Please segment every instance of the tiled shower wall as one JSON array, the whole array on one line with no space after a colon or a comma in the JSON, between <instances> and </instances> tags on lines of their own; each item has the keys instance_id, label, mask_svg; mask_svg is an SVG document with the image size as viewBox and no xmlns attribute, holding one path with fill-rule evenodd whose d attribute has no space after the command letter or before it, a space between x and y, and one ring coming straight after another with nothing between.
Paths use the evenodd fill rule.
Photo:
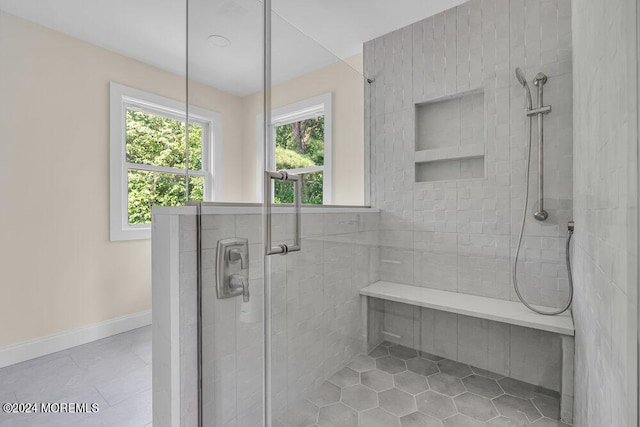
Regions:
<instances>
[{"instance_id":1,"label":"tiled shower wall","mask_svg":"<svg viewBox=\"0 0 640 427\"><path fill-rule=\"evenodd\" d=\"M378 301L373 308L382 320L380 328L391 335L383 337L389 341L397 343L503 375L559 392L562 384L562 345L560 337L556 334L494 321L461 315L389 301Z\"/></svg>"},{"instance_id":2,"label":"tiled shower wall","mask_svg":"<svg viewBox=\"0 0 640 427\"><path fill-rule=\"evenodd\" d=\"M581 2L573 11L575 48L574 53L574 207L575 217L574 272L576 287L574 310L576 329L576 378L575 419L578 426L637 426L637 369L638 221L637 213L638 181L638 73L637 64L639 49L636 33L640 20L637 0L626 0L611 3Z\"/></svg>"},{"instance_id":3,"label":"tiled shower wall","mask_svg":"<svg viewBox=\"0 0 640 427\"><path fill-rule=\"evenodd\" d=\"M365 349L359 289L379 280L379 232L380 212L365 209L358 213L303 213L303 252L270 257L272 284L272 370L274 415L296 416L296 404ZM260 424L262 415L262 307L263 299L262 217L258 214L206 214L202 216L203 259L203 355L204 417L210 424L254 427ZM192 214L154 216L154 269L154 305L154 353L158 359L154 366L155 395L154 424L170 425L171 416L179 415L183 426L195 425L197 417L197 328L196 291L197 287L196 216ZM377 300L372 306L398 316L387 316L386 321L399 324L408 319L416 329L411 331L411 346L553 389L559 390L561 344L555 335L494 322ZM215 249L218 239L243 236L249 240L251 302L246 306L240 298L217 300L215 289ZM290 240L294 216L286 214L274 217L274 241ZM171 406L172 379L177 375L171 364L174 357L179 360L180 408ZM176 267L164 268L167 260L175 250ZM178 340L179 356L172 352L175 336ZM178 316L172 316L172 306L178 306ZM384 329L393 330L394 324L385 324ZM296 425L296 419L286 419L289 424ZM171 332L177 323L180 333Z\"/></svg>"},{"instance_id":4,"label":"tiled shower wall","mask_svg":"<svg viewBox=\"0 0 640 427\"><path fill-rule=\"evenodd\" d=\"M364 209L357 213L305 213L302 220L303 250L286 256L270 256L272 285L272 356L273 410L275 419L307 396L329 377L365 349L359 290L377 280L379 212ZM263 332L262 315L264 273L262 214L205 214L202 218L203 280L203 356L204 417L208 424L254 427L262 421ZM192 426L197 419L196 318L196 221L194 215L182 215L180 221L180 246L181 398L182 426ZM217 240L231 237L243 237L249 239L251 303L245 305L241 298L217 299L215 287L215 257ZM293 214L274 214L274 242L291 241L294 219Z\"/></svg>"},{"instance_id":5,"label":"tiled shower wall","mask_svg":"<svg viewBox=\"0 0 640 427\"><path fill-rule=\"evenodd\" d=\"M462 5L371 41L365 44L365 75L375 79L367 93L371 132L372 206L382 209L381 220L381 279L391 281L516 301L510 279L511 261L519 228L524 200L527 135L524 91L515 78L514 67L521 67L531 81L538 71L548 75L544 101L554 109L545 118L545 208L550 213L547 222L537 222L528 214L519 275L524 293L532 303L556 307L566 299L567 281L564 252L567 223L572 214L572 106L570 0L472 0ZM477 141L485 144L485 178L431 182L415 182L415 105L471 90L483 90L484 97L484 134L474 136ZM535 120L529 213L536 210L537 154ZM454 126L450 130L453 139L461 130Z\"/></svg>"},{"instance_id":6,"label":"tiled shower wall","mask_svg":"<svg viewBox=\"0 0 640 427\"><path fill-rule=\"evenodd\" d=\"M522 292L531 303L557 307L567 299L568 283L564 248L568 222L572 217L572 143L571 0L474 0L364 44L365 76L375 79L365 94L371 146L371 175L372 205L381 209L380 236L380 280L517 301L511 282L511 268L523 210L528 129L525 114L525 92L515 78L514 68L521 67L531 82L538 71L548 75L543 101L552 106L552 113L545 116L545 209L550 213L547 222L534 221L532 214L537 208L537 132L534 120L532 164L528 214L518 271ZM558 390L559 338L551 334L387 302L384 311L384 328L391 340ZM416 183L414 158L416 149L415 105L473 91L484 93L484 126L464 122L451 128L451 139L469 139L484 145L485 178ZM549 350L546 357L527 357L539 353L540 348Z\"/></svg>"}]
</instances>

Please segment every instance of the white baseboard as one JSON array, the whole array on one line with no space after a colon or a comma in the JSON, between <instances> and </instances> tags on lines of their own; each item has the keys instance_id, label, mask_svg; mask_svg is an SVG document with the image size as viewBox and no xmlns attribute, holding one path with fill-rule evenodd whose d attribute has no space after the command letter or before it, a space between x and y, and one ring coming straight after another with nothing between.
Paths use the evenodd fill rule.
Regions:
<instances>
[{"instance_id":1,"label":"white baseboard","mask_svg":"<svg viewBox=\"0 0 640 427\"><path fill-rule=\"evenodd\" d=\"M0 368L49 354L125 332L151 324L151 309L120 317L51 335L6 346L0 348Z\"/></svg>"}]
</instances>

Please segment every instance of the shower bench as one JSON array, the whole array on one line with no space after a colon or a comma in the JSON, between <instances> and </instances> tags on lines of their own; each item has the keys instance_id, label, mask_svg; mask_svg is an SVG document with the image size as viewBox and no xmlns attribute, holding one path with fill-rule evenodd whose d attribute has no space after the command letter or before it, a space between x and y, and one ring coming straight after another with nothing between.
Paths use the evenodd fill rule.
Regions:
<instances>
[{"instance_id":1,"label":"shower bench","mask_svg":"<svg viewBox=\"0 0 640 427\"><path fill-rule=\"evenodd\" d=\"M574 340L575 331L571 312L566 312L560 315L552 316L540 315L529 310L519 302L510 301L473 295L382 281L378 281L360 290L362 305L365 338L364 342L369 344L369 300L373 298L401 303L514 325L558 334L561 338L562 344L562 369L560 397L561 401L561 419L566 422L571 422L573 410Z\"/></svg>"}]
</instances>

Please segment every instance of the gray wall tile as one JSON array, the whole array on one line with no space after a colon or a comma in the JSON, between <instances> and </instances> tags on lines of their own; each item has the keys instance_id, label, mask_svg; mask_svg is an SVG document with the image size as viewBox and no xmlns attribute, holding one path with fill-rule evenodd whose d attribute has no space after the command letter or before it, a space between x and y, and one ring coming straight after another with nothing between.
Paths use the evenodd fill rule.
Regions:
<instances>
[{"instance_id":1,"label":"gray wall tile","mask_svg":"<svg viewBox=\"0 0 640 427\"><path fill-rule=\"evenodd\" d=\"M273 405L276 418L297 404L365 348L359 290L379 278L379 213L350 214L346 213L304 214L303 250L284 257L271 257L272 313ZM215 423L253 426L261 416L262 392L262 367L263 329L261 312L246 317L242 312L246 309L240 298L217 300L215 286L215 248L219 239L233 237L249 238L251 307L258 310L263 306L264 260L262 256L262 216L255 214L233 215L204 215L202 219L203 229L203 300L205 396L223 396L209 399L215 404L205 406L205 418ZM195 219L186 216L180 227L181 383L181 416L184 423L194 419L197 410L196 333L195 305L197 280L195 242ZM293 216L281 215L274 219L275 239L292 239ZM414 321L411 317L409 327L412 337ZM379 317L378 329L383 329L383 318Z\"/></svg>"},{"instance_id":2,"label":"gray wall tile","mask_svg":"<svg viewBox=\"0 0 640 427\"><path fill-rule=\"evenodd\" d=\"M380 230L452 233L458 237L457 249L439 250L435 235L415 235L414 243L402 237L381 250L381 279L497 298L517 300L511 289L510 270L523 206L525 149L527 142L527 120L523 115L524 93L512 71L518 65L532 78L540 70L550 76L545 89L545 103L553 105L553 113L546 116L545 202L551 218L541 225L527 216L526 239L550 239L552 245L566 236L566 222L572 218L572 109L570 6L565 0L472 0L457 7L366 43L365 74L376 78L372 86L373 96L366 115L371 117L372 199L374 205L382 209ZM462 144L477 140L479 134L485 146L483 178L459 181L415 182L414 151L433 147L423 141L430 141L437 146L449 143L453 137ZM519 270L524 293L533 303L556 307L565 300L567 286L563 251L551 248L523 256ZM462 107L461 101L482 99L480 119L447 126L448 109ZM436 103L419 108L418 113L437 109L432 126L425 120L416 130L414 105L475 89L484 91L482 95ZM533 166L529 211L534 212L537 195L535 185L537 174ZM405 78L406 68L410 63L410 78ZM537 162L534 148L531 164ZM413 258L405 252L414 251Z\"/></svg>"},{"instance_id":3,"label":"gray wall tile","mask_svg":"<svg viewBox=\"0 0 640 427\"><path fill-rule=\"evenodd\" d=\"M567 119L574 129L574 183L573 194L576 229L573 252L576 289L574 312L576 326L575 353L575 425L637 425L637 270L638 222L637 213L638 85L638 42L633 33L638 28L637 1L628 0L605 5L596 3L581 5L572 11L568 0L558 2L558 21L556 29L561 45L555 54L562 59L559 68L568 68L569 45L573 42L573 121L569 113Z\"/></svg>"}]
</instances>

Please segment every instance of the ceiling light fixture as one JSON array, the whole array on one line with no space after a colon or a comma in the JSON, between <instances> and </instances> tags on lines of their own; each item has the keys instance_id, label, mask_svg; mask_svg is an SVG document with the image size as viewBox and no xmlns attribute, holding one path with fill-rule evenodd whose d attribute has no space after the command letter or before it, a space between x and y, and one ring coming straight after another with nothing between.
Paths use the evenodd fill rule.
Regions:
<instances>
[{"instance_id":1,"label":"ceiling light fixture","mask_svg":"<svg viewBox=\"0 0 640 427\"><path fill-rule=\"evenodd\" d=\"M221 35L214 35L207 36L207 40L214 46L219 47L225 47L229 46L231 42L228 38Z\"/></svg>"}]
</instances>

